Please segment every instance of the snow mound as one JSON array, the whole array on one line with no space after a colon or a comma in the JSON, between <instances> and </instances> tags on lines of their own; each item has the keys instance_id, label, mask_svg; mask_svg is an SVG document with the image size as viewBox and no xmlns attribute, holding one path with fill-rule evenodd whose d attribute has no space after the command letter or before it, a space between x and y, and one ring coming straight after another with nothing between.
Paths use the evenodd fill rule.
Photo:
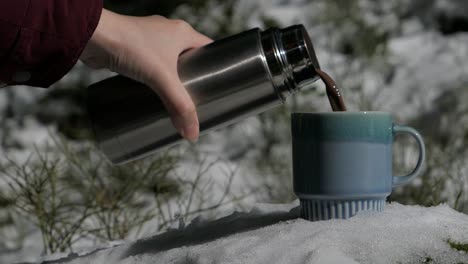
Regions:
<instances>
[{"instance_id":1,"label":"snow mound","mask_svg":"<svg viewBox=\"0 0 468 264\"><path fill-rule=\"evenodd\" d=\"M297 218L298 210L297 202L289 205L269 205L259 204L248 213L236 213L210 222L197 219L184 228L171 230L133 243L95 251L79 256L75 254L61 260L49 261L44 263L123 263L127 264L164 263L319 263L457 263L468 261L468 252L454 249L448 243L468 244L468 216L455 211L446 205L433 207L407 206L395 203L387 204L386 210L380 213L370 212L363 212L347 220L336 220L312 222Z\"/></svg>"}]
</instances>

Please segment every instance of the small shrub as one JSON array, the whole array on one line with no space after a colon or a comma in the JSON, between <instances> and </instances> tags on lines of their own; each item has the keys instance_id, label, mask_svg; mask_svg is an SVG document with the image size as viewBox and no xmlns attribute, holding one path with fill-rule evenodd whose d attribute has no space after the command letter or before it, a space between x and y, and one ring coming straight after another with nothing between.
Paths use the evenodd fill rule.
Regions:
<instances>
[{"instance_id":1,"label":"small shrub","mask_svg":"<svg viewBox=\"0 0 468 264\"><path fill-rule=\"evenodd\" d=\"M447 242L451 248L452 248L459 251L463 251L467 253L468 253L468 243L462 243L453 241L449 239Z\"/></svg>"}]
</instances>

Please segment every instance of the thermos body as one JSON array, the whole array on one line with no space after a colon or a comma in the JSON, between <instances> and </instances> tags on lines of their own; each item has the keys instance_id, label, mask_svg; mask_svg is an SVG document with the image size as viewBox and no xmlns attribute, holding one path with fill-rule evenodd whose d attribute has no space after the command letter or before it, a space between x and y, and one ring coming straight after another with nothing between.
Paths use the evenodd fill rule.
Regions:
<instances>
[{"instance_id":1,"label":"thermos body","mask_svg":"<svg viewBox=\"0 0 468 264\"><path fill-rule=\"evenodd\" d=\"M319 67L312 45L303 26L294 26L283 30L271 29L263 32L258 29L254 29L210 43L206 46L186 52L180 56L178 64L179 77L196 105L202 134L211 129L227 125L245 117L257 114L282 103L286 96L298 89L311 83L317 79L314 69ZM90 86L87 91L88 112L95 137L100 148L112 163L119 164L148 155L163 147L168 146L182 139L172 124L169 116L157 94L150 88L142 84L122 76L116 76Z\"/></svg>"}]
</instances>

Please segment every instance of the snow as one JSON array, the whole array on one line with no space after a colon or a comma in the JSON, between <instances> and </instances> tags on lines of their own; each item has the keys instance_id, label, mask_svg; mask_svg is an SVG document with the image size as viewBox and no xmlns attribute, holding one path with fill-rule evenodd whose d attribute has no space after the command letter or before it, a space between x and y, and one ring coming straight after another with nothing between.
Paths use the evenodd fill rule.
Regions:
<instances>
[{"instance_id":1,"label":"snow","mask_svg":"<svg viewBox=\"0 0 468 264\"><path fill-rule=\"evenodd\" d=\"M468 243L468 216L457 212L446 205L432 207L408 206L395 203L387 204L385 211L380 213L372 212L362 212L347 220L335 220L312 222L297 218L298 210L297 201L290 204L277 205L269 204L258 204L247 213L237 212L214 221L207 221L197 218L188 226L158 234L135 242L73 255L56 261L62 263L120 263L124 264L169 263L318 263L422 263L430 259L435 263L456 263L468 261L468 252L458 251L450 247L447 241L462 243Z\"/></svg>"},{"instance_id":2,"label":"snow","mask_svg":"<svg viewBox=\"0 0 468 264\"><path fill-rule=\"evenodd\" d=\"M466 79L466 74L468 71L468 65L464 59L468 56L468 48L464 45L468 40L468 35L464 34L449 36L443 36L439 33L433 32L426 32L418 34L394 39L390 41L389 46L393 56L392 59L398 68L395 74L395 79L382 97L389 99L382 103L382 108L387 110L396 109L400 110L394 113L400 117L413 118L419 113L414 111L414 109L430 109L434 101L444 92L448 90L458 88ZM410 98L409 103L403 104L405 98Z\"/></svg>"},{"instance_id":3,"label":"snow","mask_svg":"<svg viewBox=\"0 0 468 264\"><path fill-rule=\"evenodd\" d=\"M457 213L446 205L428 208L395 204L388 205L383 213L377 214L362 213L346 221L337 220L314 223L296 219L297 208L290 212L298 203L289 205L257 205L248 213L238 212L212 222L198 218L186 227L151 237L143 241L121 245L111 244L112 248L99 250L81 258L70 257L72 263L312 263L422 263L427 256L436 263L456 263L460 261L468 262L467 253L456 252L447 245L446 239L468 243L468 216ZM243 1L243 8L255 13L248 21L249 26L254 27L261 25L260 16L272 17L283 26L299 23L305 24L312 38L322 68L333 74L340 82L345 96L350 99L352 108L352 91L346 90L355 83L362 82L364 92L371 94L376 90L382 91L377 105L379 110L392 112L403 123L433 109L435 101L445 92L457 89L466 84L468 68L468 33L461 33L445 36L413 16L399 20L391 11L377 16L367 12L365 20L386 30L401 25L401 32L392 35L388 43L389 63L396 67L393 79L388 83L383 82L379 70L368 66L358 74L342 55L335 52L331 44L345 32L328 33L327 25L314 22L314 18L324 11L324 1L282 0L260 0L256 9L251 1ZM259 148L264 142L258 128L260 124L255 116L227 129L214 131L202 138L198 148L210 161L221 155L227 159L222 165L213 166L207 177L213 181L213 189L209 191L211 200L217 201L226 181L225 170L236 167L239 171L232 184L232 192L240 196L265 183L282 186L283 182L274 183L277 179L260 174L253 166ZM27 87L15 87L12 91L15 111L20 116L32 113L36 102L46 91ZM39 145L49 142L47 129L39 127L34 121L26 120L24 129L16 131L14 137L28 146ZM37 259L42 247L39 233L28 231L28 236L20 252L12 252L14 259ZM85 67L78 63L76 70L67 75L58 85L76 82L91 83L113 74L106 71L93 71L83 79L83 74L77 73ZM432 12L466 15L467 4L460 0L436 0ZM297 102L311 105L319 111L329 111L329 105L325 97L320 97L315 93L295 95ZM289 123L278 123L273 125L286 139L278 152L290 154L290 146L288 142ZM187 159L178 171L178 175L191 176L197 167L196 161ZM463 186L453 181L448 183L443 195L453 196L455 187ZM206 19L205 23L200 23L209 32L219 29L213 19ZM31 147L13 154L19 160L27 159ZM5 88L0 94L0 109L5 107L7 100ZM134 248L140 250L138 254L121 258L126 251ZM260 197L250 196L242 202L247 206ZM372 1L362 0L363 8L369 9ZM156 229L156 223L150 223L147 234ZM374 5L391 4L391 1L379 1ZM0 262L8 263L0 251ZM54 255L45 259L61 258L65 255ZM229 213L237 208L221 208ZM464 191L468 189L468 181L464 181ZM167 244L173 245L162 250L157 250ZM317 84L320 91L324 91L322 84ZM227 213L216 213L218 217ZM244 18L240 15L235 21ZM20 224L26 230L26 224ZM217 13L211 9L210 14Z\"/></svg>"}]
</instances>

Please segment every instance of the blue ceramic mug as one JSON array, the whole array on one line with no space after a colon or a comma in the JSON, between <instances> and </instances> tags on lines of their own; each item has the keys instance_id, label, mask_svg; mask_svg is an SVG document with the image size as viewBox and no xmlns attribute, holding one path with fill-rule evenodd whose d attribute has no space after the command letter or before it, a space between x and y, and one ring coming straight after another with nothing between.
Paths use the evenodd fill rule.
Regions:
<instances>
[{"instance_id":1,"label":"blue ceramic mug","mask_svg":"<svg viewBox=\"0 0 468 264\"><path fill-rule=\"evenodd\" d=\"M391 192L393 187L405 185L421 173L425 157L425 148L423 140L419 133L412 128L393 124L391 114L383 112L330 112L328 113L292 113L293 186L295 194L299 197L301 205L301 216L306 219L313 220L324 220L336 218L346 219L363 210L383 211L386 198ZM419 150L419 155L416 167L409 175L396 177L392 175L392 150L393 138L396 133L407 133L416 139Z\"/></svg>"}]
</instances>

